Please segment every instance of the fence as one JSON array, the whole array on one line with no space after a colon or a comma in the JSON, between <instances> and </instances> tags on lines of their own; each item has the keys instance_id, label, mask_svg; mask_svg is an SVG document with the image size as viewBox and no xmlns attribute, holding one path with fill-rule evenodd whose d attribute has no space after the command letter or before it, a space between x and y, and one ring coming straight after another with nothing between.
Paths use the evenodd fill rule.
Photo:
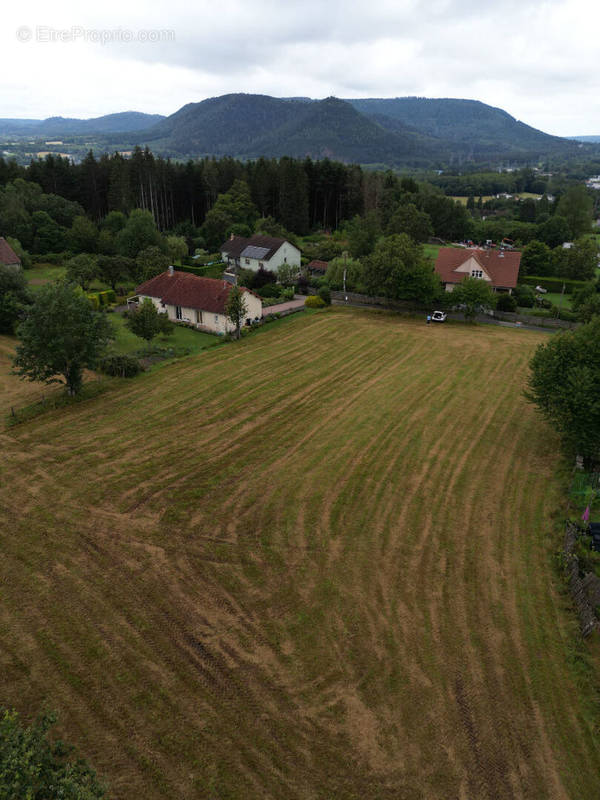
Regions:
<instances>
[{"instance_id":1,"label":"fence","mask_svg":"<svg viewBox=\"0 0 600 800\"><path fill-rule=\"evenodd\" d=\"M576 546L579 533L578 525L567 521L565 534L564 551L569 587L579 619L582 633L584 638L600 627L595 611L595 606L600 598L600 580L596 575L589 573L580 577L579 560L576 554Z\"/></svg>"},{"instance_id":2,"label":"fence","mask_svg":"<svg viewBox=\"0 0 600 800\"><path fill-rule=\"evenodd\" d=\"M335 291L331 291L332 304L339 305L349 305L363 307L371 307L394 310L407 313L426 313L429 308L418 304L413 301L394 300L386 297L371 296L352 292Z\"/></svg>"},{"instance_id":3,"label":"fence","mask_svg":"<svg viewBox=\"0 0 600 800\"><path fill-rule=\"evenodd\" d=\"M421 305L413 301L405 301L350 292L336 291L331 291L332 305L348 305L357 307L386 309L406 313L425 314L431 311L433 307ZM579 324L549 317L540 317L509 312L502 312L494 311L492 315L477 315L478 321L487 321L491 318L496 320L552 329L570 329L575 327ZM456 318L462 318L459 312L455 313Z\"/></svg>"}]
</instances>

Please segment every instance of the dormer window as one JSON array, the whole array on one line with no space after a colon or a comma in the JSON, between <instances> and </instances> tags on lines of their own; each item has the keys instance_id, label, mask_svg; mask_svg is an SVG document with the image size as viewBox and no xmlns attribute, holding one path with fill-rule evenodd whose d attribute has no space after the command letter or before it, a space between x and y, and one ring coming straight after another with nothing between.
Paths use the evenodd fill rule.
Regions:
<instances>
[{"instance_id":1,"label":"dormer window","mask_svg":"<svg viewBox=\"0 0 600 800\"><path fill-rule=\"evenodd\" d=\"M473 269L471 272L471 276L474 278L482 278L483 276L483 271L480 269Z\"/></svg>"}]
</instances>

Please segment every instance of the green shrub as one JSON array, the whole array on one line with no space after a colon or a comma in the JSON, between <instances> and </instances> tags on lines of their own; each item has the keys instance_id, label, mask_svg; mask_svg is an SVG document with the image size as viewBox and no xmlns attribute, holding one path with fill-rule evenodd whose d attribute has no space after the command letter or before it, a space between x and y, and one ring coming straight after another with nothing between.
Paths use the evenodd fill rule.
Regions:
<instances>
[{"instance_id":1,"label":"green shrub","mask_svg":"<svg viewBox=\"0 0 600 800\"><path fill-rule=\"evenodd\" d=\"M282 300L293 300L295 292L293 287L289 287L285 289L284 289L281 295Z\"/></svg>"},{"instance_id":2,"label":"green shrub","mask_svg":"<svg viewBox=\"0 0 600 800\"><path fill-rule=\"evenodd\" d=\"M35 254L31 255L31 261L32 265L43 264L48 264L54 266L62 266L72 257L72 253L68 252L64 252L62 253L57 253Z\"/></svg>"},{"instance_id":3,"label":"green shrub","mask_svg":"<svg viewBox=\"0 0 600 800\"><path fill-rule=\"evenodd\" d=\"M515 312L517 308L517 300L511 295L506 293L498 294L497 307L496 305L497 310L507 312Z\"/></svg>"},{"instance_id":4,"label":"green shrub","mask_svg":"<svg viewBox=\"0 0 600 800\"><path fill-rule=\"evenodd\" d=\"M111 376L122 377L133 377L141 372L142 368L138 360L130 355L112 353L106 355L101 361L98 368L104 373Z\"/></svg>"},{"instance_id":5,"label":"green shrub","mask_svg":"<svg viewBox=\"0 0 600 800\"><path fill-rule=\"evenodd\" d=\"M576 280L557 277L529 276L524 276L520 278L520 283L534 287L538 285L550 292L556 293L560 293L564 283L566 294L570 294L577 289L584 287L586 283L585 281Z\"/></svg>"},{"instance_id":6,"label":"green shrub","mask_svg":"<svg viewBox=\"0 0 600 800\"><path fill-rule=\"evenodd\" d=\"M558 313L558 318L562 320L572 322L577 321L578 315L574 312L569 309L560 309Z\"/></svg>"},{"instance_id":7,"label":"green shrub","mask_svg":"<svg viewBox=\"0 0 600 800\"><path fill-rule=\"evenodd\" d=\"M325 305L331 305L331 294L330 290L328 286L321 286L318 290L318 297L322 299Z\"/></svg>"},{"instance_id":8,"label":"green shrub","mask_svg":"<svg viewBox=\"0 0 600 800\"><path fill-rule=\"evenodd\" d=\"M98 293L93 293L95 294L88 294L87 296L94 310L99 310L101 304L100 299Z\"/></svg>"},{"instance_id":9,"label":"green shrub","mask_svg":"<svg viewBox=\"0 0 600 800\"><path fill-rule=\"evenodd\" d=\"M257 292L261 297L270 298L279 298L281 290L280 287L273 283L269 283L271 284L266 284L258 289Z\"/></svg>"},{"instance_id":10,"label":"green shrub","mask_svg":"<svg viewBox=\"0 0 600 800\"><path fill-rule=\"evenodd\" d=\"M305 307L310 308L322 308L326 307L326 303L320 296L316 295L310 295L306 297L305 303Z\"/></svg>"},{"instance_id":11,"label":"green shrub","mask_svg":"<svg viewBox=\"0 0 600 800\"><path fill-rule=\"evenodd\" d=\"M526 285L520 284L514 289L513 296L514 296L518 306L530 308L534 307L535 295L533 288Z\"/></svg>"},{"instance_id":12,"label":"green shrub","mask_svg":"<svg viewBox=\"0 0 600 800\"><path fill-rule=\"evenodd\" d=\"M116 293L114 290L110 289L98 293L98 297L101 305L106 306L116 302Z\"/></svg>"}]
</instances>

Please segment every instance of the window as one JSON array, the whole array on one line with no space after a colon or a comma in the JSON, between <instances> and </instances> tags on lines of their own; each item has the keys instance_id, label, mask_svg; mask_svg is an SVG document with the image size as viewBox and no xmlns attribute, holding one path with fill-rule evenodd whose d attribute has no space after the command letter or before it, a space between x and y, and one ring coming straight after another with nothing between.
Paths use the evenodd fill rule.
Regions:
<instances>
[{"instance_id":1,"label":"window","mask_svg":"<svg viewBox=\"0 0 600 800\"><path fill-rule=\"evenodd\" d=\"M182 309L180 306L176 306L175 309L176 314L176 318L177 320L181 320L182 318Z\"/></svg>"},{"instance_id":2,"label":"window","mask_svg":"<svg viewBox=\"0 0 600 800\"><path fill-rule=\"evenodd\" d=\"M217 315L215 315L215 324L218 324L219 320L219 316Z\"/></svg>"},{"instance_id":3,"label":"window","mask_svg":"<svg viewBox=\"0 0 600 800\"><path fill-rule=\"evenodd\" d=\"M483 271L480 269L473 269L471 273L471 276L475 278L482 278L483 276Z\"/></svg>"},{"instance_id":4,"label":"window","mask_svg":"<svg viewBox=\"0 0 600 800\"><path fill-rule=\"evenodd\" d=\"M287 263L287 257L284 257L284 263Z\"/></svg>"},{"instance_id":5,"label":"window","mask_svg":"<svg viewBox=\"0 0 600 800\"><path fill-rule=\"evenodd\" d=\"M196 322L197 324L201 324L203 322L202 315L202 311L198 310L196 312Z\"/></svg>"},{"instance_id":6,"label":"window","mask_svg":"<svg viewBox=\"0 0 600 800\"><path fill-rule=\"evenodd\" d=\"M249 258L245 258L245 264L249 265L250 264L250 260Z\"/></svg>"}]
</instances>

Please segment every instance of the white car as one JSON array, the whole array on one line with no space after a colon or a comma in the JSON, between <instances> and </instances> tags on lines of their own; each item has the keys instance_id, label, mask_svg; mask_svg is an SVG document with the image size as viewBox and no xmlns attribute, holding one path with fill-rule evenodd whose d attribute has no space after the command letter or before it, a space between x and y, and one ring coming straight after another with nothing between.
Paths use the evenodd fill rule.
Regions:
<instances>
[{"instance_id":1,"label":"white car","mask_svg":"<svg viewBox=\"0 0 600 800\"><path fill-rule=\"evenodd\" d=\"M445 322L447 317L446 313L442 311L434 311L431 318L433 322Z\"/></svg>"}]
</instances>

